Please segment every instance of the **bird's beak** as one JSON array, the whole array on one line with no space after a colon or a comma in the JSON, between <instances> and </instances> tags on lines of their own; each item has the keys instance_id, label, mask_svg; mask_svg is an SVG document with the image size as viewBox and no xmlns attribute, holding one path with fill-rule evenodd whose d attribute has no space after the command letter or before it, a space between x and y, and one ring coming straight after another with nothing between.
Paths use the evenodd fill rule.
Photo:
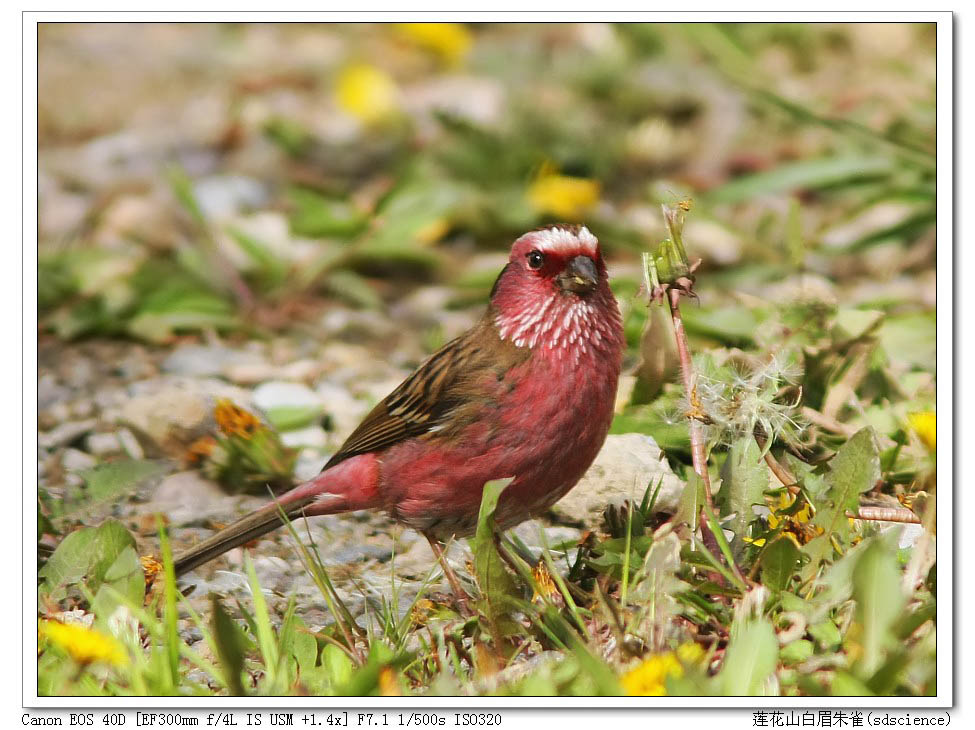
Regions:
<instances>
[{"instance_id":1,"label":"bird's beak","mask_svg":"<svg viewBox=\"0 0 975 730\"><path fill-rule=\"evenodd\" d=\"M561 274L557 275L557 280L562 289L581 295L590 292L595 289L598 283L598 272L592 259L587 256L579 255L570 260Z\"/></svg>"}]
</instances>

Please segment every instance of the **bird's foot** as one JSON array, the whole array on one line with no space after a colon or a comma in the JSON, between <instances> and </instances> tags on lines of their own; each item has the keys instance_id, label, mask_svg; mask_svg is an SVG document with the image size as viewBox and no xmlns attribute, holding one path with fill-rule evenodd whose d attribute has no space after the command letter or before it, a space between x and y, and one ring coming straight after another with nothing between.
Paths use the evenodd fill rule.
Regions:
<instances>
[{"instance_id":1,"label":"bird's foot","mask_svg":"<svg viewBox=\"0 0 975 730\"><path fill-rule=\"evenodd\" d=\"M468 618L474 615L474 613L470 606L472 600L468 594L463 589L458 578L447 560L442 546L439 541L429 535L424 534L440 564L446 578L454 595L456 604L458 611L463 617Z\"/></svg>"}]
</instances>

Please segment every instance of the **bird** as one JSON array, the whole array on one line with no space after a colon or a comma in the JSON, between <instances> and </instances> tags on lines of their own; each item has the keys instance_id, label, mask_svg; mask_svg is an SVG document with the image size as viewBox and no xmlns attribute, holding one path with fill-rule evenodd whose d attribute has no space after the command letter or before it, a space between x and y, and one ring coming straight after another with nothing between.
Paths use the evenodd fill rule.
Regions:
<instances>
[{"instance_id":1,"label":"bird","mask_svg":"<svg viewBox=\"0 0 975 730\"><path fill-rule=\"evenodd\" d=\"M444 542L475 533L484 484L493 480L511 479L500 495L495 514L496 529L502 531L544 513L579 481L601 449L612 421L624 346L621 313L610 286L599 240L584 226L558 224L531 231L513 241L508 260L493 285L485 313L473 327L439 349L370 411L318 474L174 557L175 572L179 576L222 554L284 525L284 520L365 510L384 510L395 520L421 533L429 542L455 595L464 595L443 554Z\"/></svg>"}]
</instances>

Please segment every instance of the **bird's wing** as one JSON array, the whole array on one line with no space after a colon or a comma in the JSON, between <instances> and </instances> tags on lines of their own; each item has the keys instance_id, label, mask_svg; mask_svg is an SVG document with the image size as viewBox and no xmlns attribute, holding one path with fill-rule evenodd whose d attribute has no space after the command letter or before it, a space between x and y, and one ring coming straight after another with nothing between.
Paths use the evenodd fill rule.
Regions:
<instances>
[{"instance_id":1,"label":"bird's wing","mask_svg":"<svg viewBox=\"0 0 975 730\"><path fill-rule=\"evenodd\" d=\"M422 365L371 411L324 467L326 469L354 455L385 449L403 440L421 435L437 427L450 412L470 399L476 393L468 384L472 382L471 374L485 367L500 366L507 359L501 352L507 349L497 336L496 331L485 322L447 344L425 361Z\"/></svg>"}]
</instances>

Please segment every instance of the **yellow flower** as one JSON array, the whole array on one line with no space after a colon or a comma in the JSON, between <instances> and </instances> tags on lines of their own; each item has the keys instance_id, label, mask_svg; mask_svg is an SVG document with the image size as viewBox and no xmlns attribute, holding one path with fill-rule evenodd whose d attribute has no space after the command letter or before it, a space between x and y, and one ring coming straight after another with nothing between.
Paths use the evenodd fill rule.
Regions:
<instances>
[{"instance_id":1,"label":"yellow flower","mask_svg":"<svg viewBox=\"0 0 975 730\"><path fill-rule=\"evenodd\" d=\"M799 511L791 515L778 513L791 507L795 503L795 498L787 492L783 492L774 503L770 504L770 513L767 519L769 528L773 530L777 529L780 525L784 525L783 536L792 540L798 548L824 532L823 528L814 526L810 524L813 515L810 503L806 502ZM751 541L758 546L759 541ZM763 539L760 545L764 545Z\"/></svg>"},{"instance_id":2,"label":"yellow flower","mask_svg":"<svg viewBox=\"0 0 975 730\"><path fill-rule=\"evenodd\" d=\"M932 452L936 451L936 413L933 411L923 411L909 414L908 418L911 426L916 433L927 448Z\"/></svg>"},{"instance_id":3,"label":"yellow flower","mask_svg":"<svg viewBox=\"0 0 975 730\"><path fill-rule=\"evenodd\" d=\"M444 218L438 218L419 228L414 235L414 239L419 243L423 245L430 245L434 244L442 238L450 229L450 224L448 220Z\"/></svg>"},{"instance_id":4,"label":"yellow flower","mask_svg":"<svg viewBox=\"0 0 975 730\"><path fill-rule=\"evenodd\" d=\"M219 429L227 436L238 435L248 440L260 426L260 421L248 411L236 405L228 399L220 399L217 403L214 414Z\"/></svg>"},{"instance_id":5,"label":"yellow flower","mask_svg":"<svg viewBox=\"0 0 975 730\"><path fill-rule=\"evenodd\" d=\"M664 696L666 692L666 677L682 677L685 665L701 663L704 657L704 650L695 643L687 643L682 645L675 651L654 655L626 673L621 678L621 683L628 696Z\"/></svg>"},{"instance_id":6,"label":"yellow flower","mask_svg":"<svg viewBox=\"0 0 975 730\"><path fill-rule=\"evenodd\" d=\"M402 693L396 672L392 667L386 666L380 670L378 681L379 687L379 692L381 696L401 696Z\"/></svg>"},{"instance_id":7,"label":"yellow flower","mask_svg":"<svg viewBox=\"0 0 975 730\"><path fill-rule=\"evenodd\" d=\"M163 570L163 566L153 555L140 556L140 562L143 568L145 584L147 588L151 587L159 573Z\"/></svg>"},{"instance_id":8,"label":"yellow flower","mask_svg":"<svg viewBox=\"0 0 975 730\"><path fill-rule=\"evenodd\" d=\"M95 662L101 662L117 666L125 665L129 659L124 647L115 638L78 624L68 624L47 620L39 620L39 636L52 644L61 648L80 664L85 665Z\"/></svg>"},{"instance_id":9,"label":"yellow flower","mask_svg":"<svg viewBox=\"0 0 975 730\"><path fill-rule=\"evenodd\" d=\"M532 602L543 603L547 599L560 605L563 601L561 594L544 561L539 561L532 571L533 578L535 579L536 586L533 591Z\"/></svg>"},{"instance_id":10,"label":"yellow flower","mask_svg":"<svg viewBox=\"0 0 975 730\"><path fill-rule=\"evenodd\" d=\"M434 53L445 63L449 65L456 65L465 58L472 44L472 35L464 25L453 23L404 23L397 26L400 35L416 45Z\"/></svg>"},{"instance_id":11,"label":"yellow flower","mask_svg":"<svg viewBox=\"0 0 975 730\"><path fill-rule=\"evenodd\" d=\"M188 446L185 456L186 461L190 464L201 463L211 456L217 445L216 441L212 436L206 435L197 439Z\"/></svg>"},{"instance_id":12,"label":"yellow flower","mask_svg":"<svg viewBox=\"0 0 975 730\"><path fill-rule=\"evenodd\" d=\"M366 64L356 64L345 68L340 74L336 84L335 98L340 108L364 122L373 123L393 115L398 110L398 91L394 80L386 73L377 67Z\"/></svg>"},{"instance_id":13,"label":"yellow flower","mask_svg":"<svg viewBox=\"0 0 975 730\"><path fill-rule=\"evenodd\" d=\"M527 193L528 201L538 212L554 214L565 220L578 220L599 201L600 184L592 179L570 177L552 173L543 173L530 186Z\"/></svg>"}]
</instances>

